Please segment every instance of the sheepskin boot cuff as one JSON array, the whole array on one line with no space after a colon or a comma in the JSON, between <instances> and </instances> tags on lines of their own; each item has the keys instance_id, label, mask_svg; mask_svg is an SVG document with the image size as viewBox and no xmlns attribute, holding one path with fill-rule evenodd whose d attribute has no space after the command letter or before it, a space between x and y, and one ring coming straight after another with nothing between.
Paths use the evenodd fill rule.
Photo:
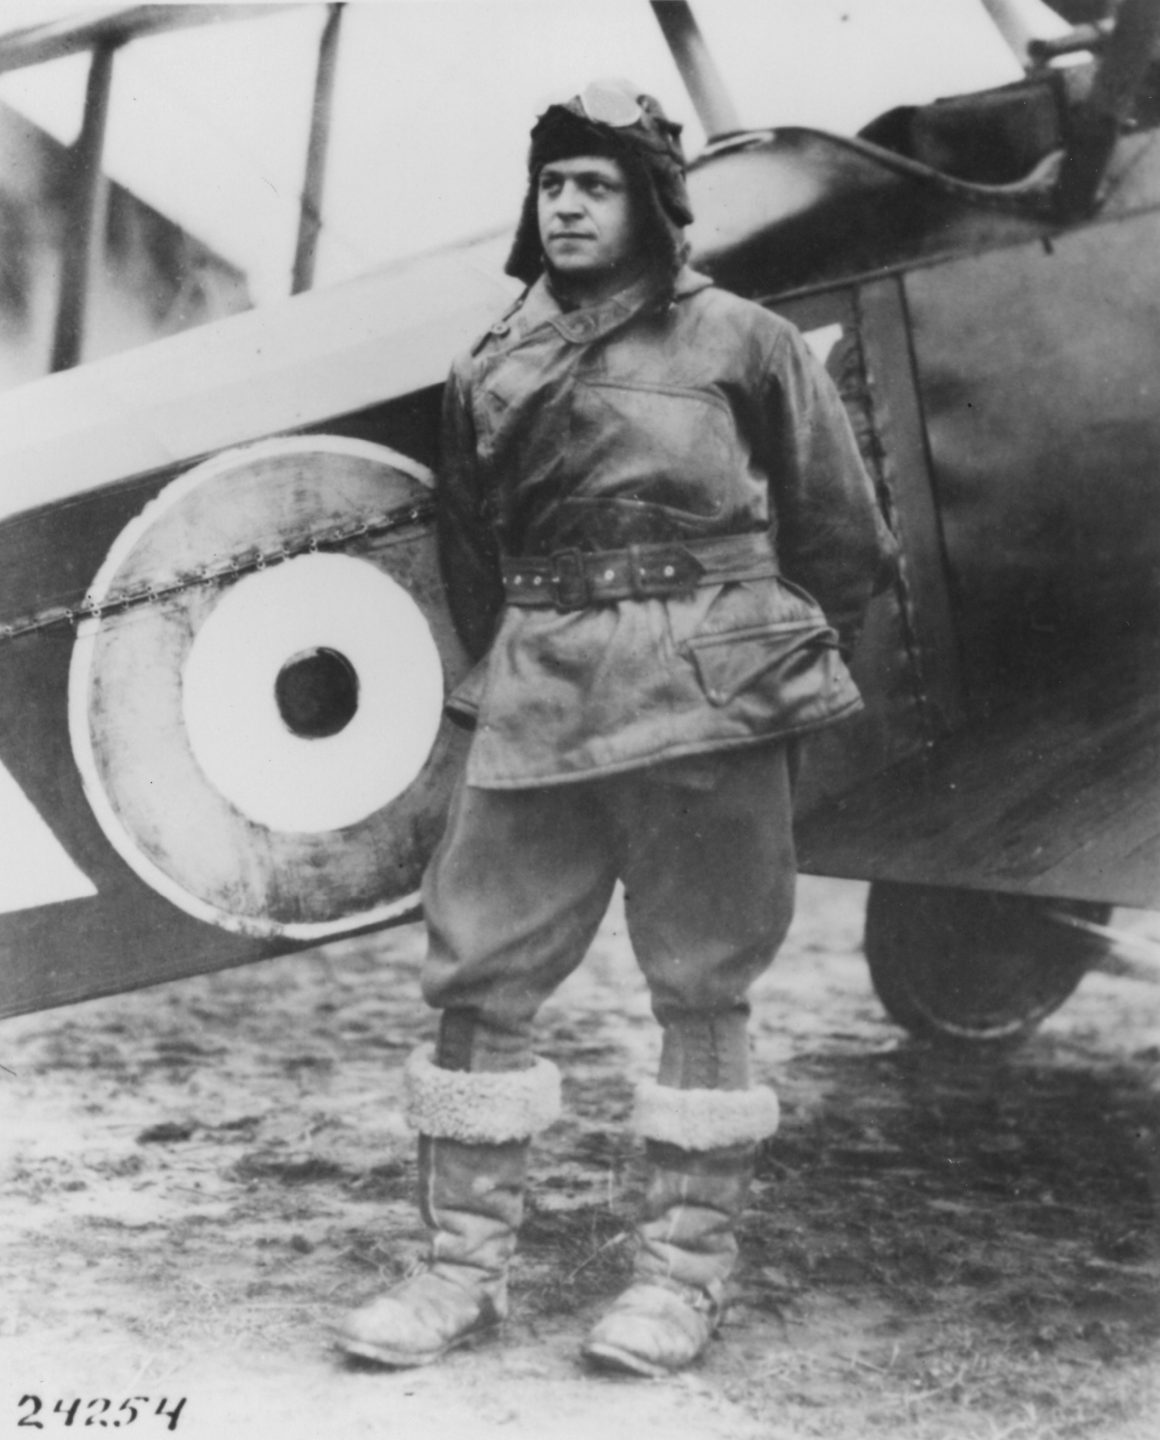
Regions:
<instances>
[{"instance_id":1,"label":"sheepskin boot cuff","mask_svg":"<svg viewBox=\"0 0 1160 1440\"><path fill-rule=\"evenodd\" d=\"M767 1087L756 1087L745 1090L679 1089L645 1081L638 1086L635 1099L634 1128L645 1140L665 1143L686 1151L709 1152L746 1144L753 1145L773 1135L779 1126L779 1109L776 1093Z\"/></svg>"},{"instance_id":2,"label":"sheepskin boot cuff","mask_svg":"<svg viewBox=\"0 0 1160 1440\"><path fill-rule=\"evenodd\" d=\"M404 1068L404 1114L409 1125L421 1134L471 1144L499 1144L528 1139L554 1122L560 1114L560 1074L554 1063L539 1057L529 1069L503 1072L450 1071L434 1064L432 1047L422 1047L410 1056Z\"/></svg>"}]
</instances>

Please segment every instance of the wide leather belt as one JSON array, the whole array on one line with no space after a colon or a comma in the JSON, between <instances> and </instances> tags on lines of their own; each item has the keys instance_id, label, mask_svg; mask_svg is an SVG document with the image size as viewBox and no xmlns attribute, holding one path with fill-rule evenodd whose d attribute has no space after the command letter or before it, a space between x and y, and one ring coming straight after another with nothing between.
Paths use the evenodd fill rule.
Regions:
<instances>
[{"instance_id":1,"label":"wide leather belt","mask_svg":"<svg viewBox=\"0 0 1160 1440\"><path fill-rule=\"evenodd\" d=\"M510 605L552 607L562 611L578 610L602 603L627 599L659 598L689 592L698 587L733 580L765 578L777 573L776 557L768 533L756 532L668 544L640 544L617 550L600 551L562 550L546 557L504 557L502 563L506 602Z\"/></svg>"}]
</instances>

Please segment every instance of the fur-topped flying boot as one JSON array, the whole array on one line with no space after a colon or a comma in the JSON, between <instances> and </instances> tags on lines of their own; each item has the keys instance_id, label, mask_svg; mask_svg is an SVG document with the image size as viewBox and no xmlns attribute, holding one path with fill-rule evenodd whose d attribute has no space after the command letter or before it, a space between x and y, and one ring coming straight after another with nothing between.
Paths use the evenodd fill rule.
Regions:
<instances>
[{"instance_id":1,"label":"fur-topped flying boot","mask_svg":"<svg viewBox=\"0 0 1160 1440\"><path fill-rule=\"evenodd\" d=\"M442 1069L423 1050L410 1057L405 1072L407 1120L419 1133L420 1208L431 1235L429 1252L415 1272L383 1296L345 1318L336 1341L346 1353L392 1366L416 1366L432 1362L452 1348L493 1331L508 1314L507 1275L521 1219L529 1139L552 1122L559 1113L559 1071L548 1061L539 1059L528 1069L490 1073Z\"/></svg>"},{"instance_id":2,"label":"fur-topped flying boot","mask_svg":"<svg viewBox=\"0 0 1160 1440\"><path fill-rule=\"evenodd\" d=\"M701 1356L720 1322L727 1282L738 1254L733 1226L747 1199L757 1142L775 1133L779 1117L776 1096L766 1087L743 1090L676 1089L649 1082L638 1090L636 1124L646 1143L648 1185L640 1221L634 1282L594 1327L583 1346L583 1355L597 1364L652 1377L683 1369Z\"/></svg>"}]
</instances>

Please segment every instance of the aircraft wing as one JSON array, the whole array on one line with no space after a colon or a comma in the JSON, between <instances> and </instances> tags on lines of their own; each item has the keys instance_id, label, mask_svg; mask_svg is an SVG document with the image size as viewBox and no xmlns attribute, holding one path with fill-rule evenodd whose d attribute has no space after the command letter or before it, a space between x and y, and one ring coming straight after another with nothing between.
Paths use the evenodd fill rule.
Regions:
<instances>
[{"instance_id":1,"label":"aircraft wing","mask_svg":"<svg viewBox=\"0 0 1160 1440\"><path fill-rule=\"evenodd\" d=\"M464 669L435 568L425 467L433 460L440 388L449 357L490 323L511 292L485 246L402 264L376 276L180 335L0 395L0 471L5 477L0 545L0 1015L55 1005L250 960L407 915L455 762L457 735L439 720L443 691ZM336 650L356 656L363 728L311 712L310 668L342 669ZM266 653L286 691L281 725L252 690ZM413 754L393 776L384 756Z\"/></svg>"}]
</instances>

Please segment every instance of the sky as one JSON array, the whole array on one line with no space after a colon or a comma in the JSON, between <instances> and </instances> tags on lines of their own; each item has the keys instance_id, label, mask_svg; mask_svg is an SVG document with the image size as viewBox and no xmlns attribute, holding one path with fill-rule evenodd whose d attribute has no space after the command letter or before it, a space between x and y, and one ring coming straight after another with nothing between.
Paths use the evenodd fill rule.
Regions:
<instances>
[{"instance_id":1,"label":"sky","mask_svg":"<svg viewBox=\"0 0 1160 1440\"><path fill-rule=\"evenodd\" d=\"M599 75L629 75L683 122L690 157L705 139L646 0L353 0L344 16L324 212L327 224L315 283L331 285L400 257L511 225L522 197L527 133L535 113ZM259 304L287 293L296 230L316 49L325 7L304 3L270 8L271 14L137 41L117 53L105 168L117 179L245 270ZM693 0L694 12L745 126L807 125L849 134L890 106L1017 79L1021 69L978 0ZM0 96L67 143L79 127L85 75L83 57L0 76ZM5 0L0 17L5 29L83 7L49 0Z\"/></svg>"}]
</instances>

